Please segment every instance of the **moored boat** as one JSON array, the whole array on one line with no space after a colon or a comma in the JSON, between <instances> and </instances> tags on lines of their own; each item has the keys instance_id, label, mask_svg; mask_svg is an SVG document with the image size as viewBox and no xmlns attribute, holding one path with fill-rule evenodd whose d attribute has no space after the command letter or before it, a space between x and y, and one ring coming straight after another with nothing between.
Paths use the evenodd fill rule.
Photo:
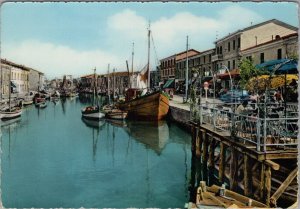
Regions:
<instances>
[{"instance_id":1,"label":"moored boat","mask_svg":"<svg viewBox=\"0 0 300 209\"><path fill-rule=\"evenodd\" d=\"M128 114L127 111L123 111L119 109L113 109L111 110L106 113L106 117L112 119L118 120L122 120L126 119Z\"/></svg>"},{"instance_id":2,"label":"moored boat","mask_svg":"<svg viewBox=\"0 0 300 209\"><path fill-rule=\"evenodd\" d=\"M2 120L7 120L16 118L21 116L22 112L22 109L20 108L14 108L10 109L4 110L0 112L0 116Z\"/></svg>"},{"instance_id":3,"label":"moored boat","mask_svg":"<svg viewBox=\"0 0 300 209\"><path fill-rule=\"evenodd\" d=\"M168 112L169 108L169 100L167 96L163 93L158 91L159 92L155 92L131 99L128 97L126 97L127 102L126 100L124 103L119 103L118 106L119 109L124 111L128 111L128 118L134 119L145 120L160 120L165 118ZM130 89L127 91L129 97L129 93L130 94L135 96L138 89ZM135 94L132 94L132 91L135 92Z\"/></svg>"},{"instance_id":4,"label":"moored boat","mask_svg":"<svg viewBox=\"0 0 300 209\"><path fill-rule=\"evenodd\" d=\"M35 106L39 108L43 108L47 107L47 103L44 101L45 102L41 102L34 104L37 105Z\"/></svg>"},{"instance_id":5,"label":"moored boat","mask_svg":"<svg viewBox=\"0 0 300 209\"><path fill-rule=\"evenodd\" d=\"M98 102L96 92L96 69L94 69L94 87L93 102L94 100L93 105L89 106L86 107L81 110L82 114L82 117L87 119L94 120L99 120L105 117L105 113L101 111L99 105L94 103L96 99L97 101L96 103Z\"/></svg>"},{"instance_id":6,"label":"moored boat","mask_svg":"<svg viewBox=\"0 0 300 209\"><path fill-rule=\"evenodd\" d=\"M33 104L33 99L29 99L29 100L26 99L21 103L25 106Z\"/></svg>"}]
</instances>

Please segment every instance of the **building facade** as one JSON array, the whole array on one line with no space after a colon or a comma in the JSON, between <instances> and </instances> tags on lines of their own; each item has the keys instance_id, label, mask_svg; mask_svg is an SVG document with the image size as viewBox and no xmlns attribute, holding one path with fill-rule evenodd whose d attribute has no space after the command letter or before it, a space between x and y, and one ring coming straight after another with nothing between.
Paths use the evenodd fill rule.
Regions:
<instances>
[{"instance_id":1,"label":"building facade","mask_svg":"<svg viewBox=\"0 0 300 209\"><path fill-rule=\"evenodd\" d=\"M298 29L290 25L275 19L273 19L268 21L239 30L220 39L215 42L215 53L212 57L212 60L215 70L218 70L224 68L231 70L238 68L239 62L242 57L241 51L251 47L257 46L264 43L286 36L296 33Z\"/></svg>"},{"instance_id":2,"label":"building facade","mask_svg":"<svg viewBox=\"0 0 300 209\"><path fill-rule=\"evenodd\" d=\"M298 57L298 36L297 32L289 35L281 37L276 37L278 38L264 43L259 44L259 45L247 48L241 51L241 54L243 58L251 59L252 60L254 65L260 64L267 61L279 59L289 58L293 58Z\"/></svg>"},{"instance_id":3,"label":"building facade","mask_svg":"<svg viewBox=\"0 0 300 209\"><path fill-rule=\"evenodd\" d=\"M45 78L44 77L44 73L41 72L31 68L27 68L29 69L28 79L29 83L29 91L36 91L40 90L44 88L44 82Z\"/></svg>"},{"instance_id":4,"label":"building facade","mask_svg":"<svg viewBox=\"0 0 300 209\"><path fill-rule=\"evenodd\" d=\"M175 78L176 62L176 55L172 55L172 56L165 58L161 60L160 61L160 80L161 82L165 82L169 79L173 79Z\"/></svg>"}]
</instances>

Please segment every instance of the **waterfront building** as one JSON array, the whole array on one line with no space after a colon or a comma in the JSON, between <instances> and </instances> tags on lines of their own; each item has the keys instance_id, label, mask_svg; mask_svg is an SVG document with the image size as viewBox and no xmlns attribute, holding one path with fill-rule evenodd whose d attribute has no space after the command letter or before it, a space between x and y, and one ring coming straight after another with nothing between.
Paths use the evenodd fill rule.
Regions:
<instances>
[{"instance_id":1,"label":"waterfront building","mask_svg":"<svg viewBox=\"0 0 300 209\"><path fill-rule=\"evenodd\" d=\"M186 74L186 58L188 57L189 59L197 55L202 54L198 51L193 49L188 50L188 53L186 53L186 51L176 54L176 64L175 83L175 88L177 89L182 87L182 89L185 82ZM189 61L188 73L189 81L192 77L192 62L194 61Z\"/></svg>"},{"instance_id":2,"label":"waterfront building","mask_svg":"<svg viewBox=\"0 0 300 209\"><path fill-rule=\"evenodd\" d=\"M163 84L164 83L169 79L173 79L175 78L176 62L176 54L162 59L160 61L160 80Z\"/></svg>"},{"instance_id":3,"label":"waterfront building","mask_svg":"<svg viewBox=\"0 0 300 209\"><path fill-rule=\"evenodd\" d=\"M216 41L215 42L215 55L212 56L212 61L216 69L222 69L225 65L229 70L236 69L242 56L241 51L273 40L296 33L299 29L288 24L275 19L267 21L241 29L226 36Z\"/></svg>"},{"instance_id":4,"label":"waterfront building","mask_svg":"<svg viewBox=\"0 0 300 209\"><path fill-rule=\"evenodd\" d=\"M38 91L39 89L43 89L45 80L44 73L41 72L37 70L31 68L27 68L29 69L28 79L29 83L29 91Z\"/></svg>"},{"instance_id":5,"label":"waterfront building","mask_svg":"<svg viewBox=\"0 0 300 209\"><path fill-rule=\"evenodd\" d=\"M160 76L160 72L158 68L157 70L151 71L150 72L150 88L160 87L159 86Z\"/></svg>"},{"instance_id":6,"label":"waterfront building","mask_svg":"<svg viewBox=\"0 0 300 209\"><path fill-rule=\"evenodd\" d=\"M260 64L267 61L279 59L290 58L294 58L298 57L298 33L295 33L284 36L275 38L275 39L247 48L241 51L242 58L246 58L252 60L254 65Z\"/></svg>"},{"instance_id":7,"label":"waterfront building","mask_svg":"<svg viewBox=\"0 0 300 209\"><path fill-rule=\"evenodd\" d=\"M5 59L1 59L1 85L2 89L1 96L2 98L6 97L9 93L9 89L10 83L11 81L11 92L14 93L18 93L19 95L23 95L27 92L29 91L29 76L30 68L15 63L7 60ZM11 75L8 74L11 73Z\"/></svg>"}]
</instances>

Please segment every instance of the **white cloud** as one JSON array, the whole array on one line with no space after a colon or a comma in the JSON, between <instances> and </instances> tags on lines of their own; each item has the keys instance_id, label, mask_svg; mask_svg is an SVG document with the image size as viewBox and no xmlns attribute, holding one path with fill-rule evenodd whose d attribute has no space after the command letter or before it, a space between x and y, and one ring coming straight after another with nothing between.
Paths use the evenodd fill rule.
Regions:
<instances>
[{"instance_id":1,"label":"white cloud","mask_svg":"<svg viewBox=\"0 0 300 209\"><path fill-rule=\"evenodd\" d=\"M66 46L56 45L49 43L45 43L37 41L25 41L20 45L11 45L3 44L1 50L2 54L1 58L6 58L12 61L41 71L45 73L48 77L52 78L57 76L61 76L67 73L76 76L92 73L92 69L96 67L98 73L105 73L107 70L107 64L117 62L117 56L99 50L93 51L76 51L76 50Z\"/></svg>"},{"instance_id":2,"label":"white cloud","mask_svg":"<svg viewBox=\"0 0 300 209\"><path fill-rule=\"evenodd\" d=\"M105 42L105 48L97 50L83 51L79 51L67 46L63 46L37 41L26 41L19 45L10 45L6 43L2 46L2 57L36 68L46 73L49 77L60 76L66 72L75 76L90 73L92 68L97 67L99 73L105 73L107 69L107 64L111 62L111 66L116 67L120 70L126 69L125 60L131 64L131 58L132 42L135 42L135 48L134 69L139 70L146 64L147 58L147 30L148 20L144 17L132 10L126 9L121 12L107 18L107 25L101 25L101 34L106 33L106 37L100 41ZM190 41L190 47L202 51L214 47L213 43L216 38L216 33L218 30L218 39L239 29L249 26L252 21L254 25L264 20L262 17L253 11L247 9L237 5L233 5L219 11L218 15L214 17L208 17L201 15L192 14L188 12L181 12L169 17L162 17L155 21L151 22L151 28L156 48L158 60L167 56L186 49L186 35L189 35ZM155 66L153 47L151 53L151 65Z\"/></svg>"}]
</instances>

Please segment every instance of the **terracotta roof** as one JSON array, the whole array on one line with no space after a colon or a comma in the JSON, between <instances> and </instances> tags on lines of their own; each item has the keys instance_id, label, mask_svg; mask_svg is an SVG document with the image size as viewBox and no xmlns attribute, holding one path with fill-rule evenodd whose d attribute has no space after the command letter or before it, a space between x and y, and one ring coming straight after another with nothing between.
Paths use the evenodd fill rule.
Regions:
<instances>
[{"instance_id":1,"label":"terracotta roof","mask_svg":"<svg viewBox=\"0 0 300 209\"><path fill-rule=\"evenodd\" d=\"M274 39L260 44L247 48L241 51L243 52L247 50L251 49L265 45L275 42L282 40L288 39L288 38L296 36L297 38L298 34L299 33L293 33L279 38L278 39Z\"/></svg>"}]
</instances>

